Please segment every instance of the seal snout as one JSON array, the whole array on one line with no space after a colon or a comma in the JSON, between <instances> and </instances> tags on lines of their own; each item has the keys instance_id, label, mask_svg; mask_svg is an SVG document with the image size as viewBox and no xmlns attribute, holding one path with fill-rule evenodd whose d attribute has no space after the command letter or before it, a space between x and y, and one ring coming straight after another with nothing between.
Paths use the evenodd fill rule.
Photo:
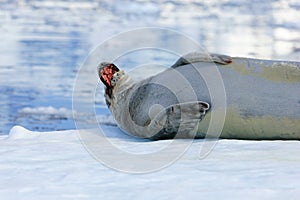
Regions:
<instances>
[{"instance_id":1,"label":"seal snout","mask_svg":"<svg viewBox=\"0 0 300 200\"><path fill-rule=\"evenodd\" d=\"M113 76L116 72L120 71L117 66L112 63L104 62L102 62L98 67L98 74L100 79L104 84L107 87L112 87L112 83L111 81L113 77Z\"/></svg>"}]
</instances>

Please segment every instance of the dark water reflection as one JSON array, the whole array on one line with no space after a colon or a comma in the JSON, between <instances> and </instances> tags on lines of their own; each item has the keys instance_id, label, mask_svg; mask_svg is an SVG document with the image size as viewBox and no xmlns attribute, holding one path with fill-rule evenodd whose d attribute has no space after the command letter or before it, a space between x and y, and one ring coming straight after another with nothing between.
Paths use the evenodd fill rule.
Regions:
<instances>
[{"instance_id":1,"label":"dark water reflection","mask_svg":"<svg viewBox=\"0 0 300 200\"><path fill-rule=\"evenodd\" d=\"M75 128L70 112L72 108L72 90L77 71L91 50L108 38L115 34L134 28L149 26L167 27L181 32L194 39L205 47L208 51L236 56L247 56L273 59L300 60L300 30L299 21L300 5L298 0L240 1L236 0L226 1L168 1L163 0L157 1L105 1L76 1L21 0L0 0L0 32L1 36L0 57L0 108L0 134L6 134L13 125L20 124L32 130L55 130ZM99 114L109 113L104 108L102 99L96 104L99 109ZM140 58L127 58L127 66L134 66L136 60ZM153 59L164 64L169 62L168 58L164 61L153 54ZM40 108L35 110L28 110L28 108ZM162 36L161 40L166 40Z\"/></svg>"}]
</instances>

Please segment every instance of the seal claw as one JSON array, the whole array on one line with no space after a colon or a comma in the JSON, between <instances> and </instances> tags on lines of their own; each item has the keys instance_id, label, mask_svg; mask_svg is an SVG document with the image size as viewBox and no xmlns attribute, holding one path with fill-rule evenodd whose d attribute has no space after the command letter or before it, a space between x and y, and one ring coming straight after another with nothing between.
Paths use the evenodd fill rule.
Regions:
<instances>
[{"instance_id":1,"label":"seal claw","mask_svg":"<svg viewBox=\"0 0 300 200\"><path fill-rule=\"evenodd\" d=\"M160 139L173 139L174 137L181 138L189 138L194 134L193 132L199 123L203 118L208 110L210 109L210 105L208 103L201 101L197 101L195 102L190 102L175 104L168 107L164 110L157 114L157 115L151 122L148 127L149 132L153 134L150 138L155 140ZM161 124L162 120L165 124L161 125L161 129L156 135L155 130L158 130L157 124Z\"/></svg>"}]
</instances>

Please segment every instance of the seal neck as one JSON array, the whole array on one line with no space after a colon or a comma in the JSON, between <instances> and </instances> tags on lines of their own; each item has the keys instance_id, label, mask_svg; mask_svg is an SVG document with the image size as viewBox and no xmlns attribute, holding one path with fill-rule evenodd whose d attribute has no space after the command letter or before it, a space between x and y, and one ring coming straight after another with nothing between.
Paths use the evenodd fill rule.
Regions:
<instances>
[{"instance_id":1,"label":"seal neck","mask_svg":"<svg viewBox=\"0 0 300 200\"><path fill-rule=\"evenodd\" d=\"M112 105L115 99L116 95L117 95L123 91L127 90L127 89L133 85L133 83L129 75L128 75L122 70L117 72L112 76L111 82L112 83L111 87L106 87L105 94L106 94L105 96L107 105L110 107L111 103Z\"/></svg>"},{"instance_id":2,"label":"seal neck","mask_svg":"<svg viewBox=\"0 0 300 200\"><path fill-rule=\"evenodd\" d=\"M112 81L113 88L114 92L119 92L120 90L124 90L128 88L133 84L132 80L128 74L127 74L122 70L120 71L115 74L114 75Z\"/></svg>"}]
</instances>

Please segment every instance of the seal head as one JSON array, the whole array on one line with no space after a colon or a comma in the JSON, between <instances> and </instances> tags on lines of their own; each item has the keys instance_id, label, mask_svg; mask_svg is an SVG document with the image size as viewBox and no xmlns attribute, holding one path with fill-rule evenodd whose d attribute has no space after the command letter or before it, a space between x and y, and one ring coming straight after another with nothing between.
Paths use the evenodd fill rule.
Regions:
<instances>
[{"instance_id":1,"label":"seal head","mask_svg":"<svg viewBox=\"0 0 300 200\"><path fill-rule=\"evenodd\" d=\"M112 63L102 62L98 67L98 74L100 79L106 87L105 93L106 93L111 99L113 90L114 85L112 82L112 81L114 74L120 71L117 66Z\"/></svg>"}]
</instances>

